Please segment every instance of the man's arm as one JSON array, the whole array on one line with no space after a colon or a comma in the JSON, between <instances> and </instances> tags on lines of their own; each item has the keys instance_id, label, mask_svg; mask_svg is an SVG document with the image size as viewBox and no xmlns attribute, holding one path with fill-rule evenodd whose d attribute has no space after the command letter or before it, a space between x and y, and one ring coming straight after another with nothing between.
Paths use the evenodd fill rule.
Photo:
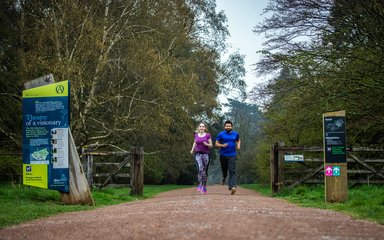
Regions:
<instances>
[{"instance_id":1,"label":"man's arm","mask_svg":"<svg viewBox=\"0 0 384 240\"><path fill-rule=\"evenodd\" d=\"M236 140L236 149L239 150L240 148L241 142L240 138L237 142Z\"/></svg>"},{"instance_id":2,"label":"man's arm","mask_svg":"<svg viewBox=\"0 0 384 240\"><path fill-rule=\"evenodd\" d=\"M225 147L223 148L227 147L228 144L227 143L221 144L217 139L215 142L215 147Z\"/></svg>"}]
</instances>

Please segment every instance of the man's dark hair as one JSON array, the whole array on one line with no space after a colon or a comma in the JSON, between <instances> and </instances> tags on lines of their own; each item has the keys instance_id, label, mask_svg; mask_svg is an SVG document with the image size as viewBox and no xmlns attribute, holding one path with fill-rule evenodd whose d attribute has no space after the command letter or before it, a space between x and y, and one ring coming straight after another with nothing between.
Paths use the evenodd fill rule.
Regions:
<instances>
[{"instance_id":1,"label":"man's dark hair","mask_svg":"<svg viewBox=\"0 0 384 240\"><path fill-rule=\"evenodd\" d=\"M231 124L232 128L233 127L233 123L229 120L228 120L224 123L224 127L226 124Z\"/></svg>"}]
</instances>

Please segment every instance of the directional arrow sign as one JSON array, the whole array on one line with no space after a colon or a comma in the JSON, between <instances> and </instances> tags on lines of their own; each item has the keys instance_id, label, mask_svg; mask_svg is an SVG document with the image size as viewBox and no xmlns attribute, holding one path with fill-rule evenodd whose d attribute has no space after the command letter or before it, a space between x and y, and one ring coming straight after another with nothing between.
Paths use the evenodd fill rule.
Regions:
<instances>
[{"instance_id":1,"label":"directional arrow sign","mask_svg":"<svg viewBox=\"0 0 384 240\"><path fill-rule=\"evenodd\" d=\"M333 170L332 166L326 166L325 169L326 176L333 176Z\"/></svg>"},{"instance_id":2,"label":"directional arrow sign","mask_svg":"<svg viewBox=\"0 0 384 240\"><path fill-rule=\"evenodd\" d=\"M332 172L333 170L333 176L340 176L340 166L333 166Z\"/></svg>"}]
</instances>

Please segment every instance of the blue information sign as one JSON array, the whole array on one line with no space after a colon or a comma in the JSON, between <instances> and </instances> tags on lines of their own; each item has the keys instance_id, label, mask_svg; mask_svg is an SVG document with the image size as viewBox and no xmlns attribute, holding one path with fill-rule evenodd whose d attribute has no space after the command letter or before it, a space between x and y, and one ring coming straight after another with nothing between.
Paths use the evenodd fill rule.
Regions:
<instances>
[{"instance_id":1,"label":"blue information sign","mask_svg":"<svg viewBox=\"0 0 384 240\"><path fill-rule=\"evenodd\" d=\"M27 185L56 190L63 192L69 192L69 155L68 151L69 143L68 139L69 123L69 80L30 89L23 91L23 184Z\"/></svg>"}]
</instances>

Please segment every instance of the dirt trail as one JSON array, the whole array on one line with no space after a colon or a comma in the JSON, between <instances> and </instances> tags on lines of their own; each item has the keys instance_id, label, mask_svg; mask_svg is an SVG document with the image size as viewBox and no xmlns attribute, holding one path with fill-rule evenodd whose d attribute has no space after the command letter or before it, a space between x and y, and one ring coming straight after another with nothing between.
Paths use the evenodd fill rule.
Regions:
<instances>
[{"instance_id":1,"label":"dirt trail","mask_svg":"<svg viewBox=\"0 0 384 240\"><path fill-rule=\"evenodd\" d=\"M356 220L346 215L330 211L299 207L282 200L262 196L252 191L240 188L235 195L231 195L225 186L208 186L208 195L202 195L195 192L195 188L182 189L163 193L152 199L127 203L89 211L66 213L51 217L32 221L24 224L7 228L0 230L0 239L105 239L109 240L120 239L257 239L373 239L384 240L384 225L362 220Z\"/></svg>"}]
</instances>

